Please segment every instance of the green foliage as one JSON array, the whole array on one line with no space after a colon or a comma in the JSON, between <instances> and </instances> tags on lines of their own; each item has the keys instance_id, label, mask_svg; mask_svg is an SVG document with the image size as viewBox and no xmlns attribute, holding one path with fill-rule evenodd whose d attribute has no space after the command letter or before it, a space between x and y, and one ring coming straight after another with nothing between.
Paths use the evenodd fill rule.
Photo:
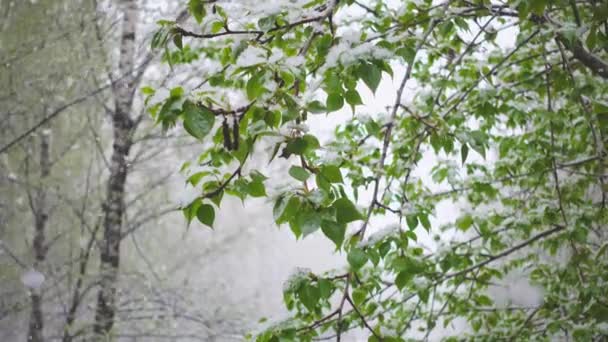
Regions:
<instances>
[{"instance_id":1,"label":"green foliage","mask_svg":"<svg viewBox=\"0 0 608 342\"><path fill-rule=\"evenodd\" d=\"M297 166L292 166L289 171L289 174L294 178L298 180L303 182L307 180L310 176L310 173L305 169L301 167Z\"/></svg>"},{"instance_id":2,"label":"green foliage","mask_svg":"<svg viewBox=\"0 0 608 342\"><path fill-rule=\"evenodd\" d=\"M205 108L196 105L189 101L183 103L183 117L184 129L191 135L201 140L206 136L207 136L213 127L215 121L215 117L213 113Z\"/></svg>"},{"instance_id":3,"label":"green foliage","mask_svg":"<svg viewBox=\"0 0 608 342\"><path fill-rule=\"evenodd\" d=\"M162 102L150 104L155 89L143 89L150 114L166 129L183 120L185 130L205 146L197 162L209 168L189 176L190 185L202 188L202 196L183 210L185 217L212 226L215 212L208 200L219 206L224 193L241 198L265 197L287 178L293 186L272 198L276 225L287 225L298 239L314 234L324 234L344 256L344 273L302 274L285 289L284 300L292 315L289 321L268 328L255 338L259 341L309 341L359 329L369 334L369 341L404 341L417 327L424 336L459 319L467 321L467 329L446 340L559 340L567 336L582 341L605 339L608 320L603 286L608 280L606 244L596 242L606 238L608 183L605 156L608 131L608 68L607 5L602 2L560 1L509 1L499 4L486 1L403 1L398 3L312 0L295 10L291 4L271 13L225 10L222 2L189 1L188 7L201 29L190 34L172 22L160 22L151 46L166 49L165 60L170 63L196 63L202 56L222 67L205 75L206 91L174 88ZM525 276L532 285L542 289L542 300L533 307L512 307L492 300L487 289L514 273ZM338 126L327 144L304 125L312 115L331 115L348 105L354 116ZM245 166L251 156L290 165L269 179ZM442 200L470 208L454 216L437 211ZM432 155L435 161L429 173L417 167L424 154ZM391 98L383 113L368 112L381 99ZM379 221L400 223L392 229L376 231ZM378 94L382 82L397 88L393 94ZM247 103L234 104L226 93L237 93ZM433 237L438 246L421 248ZM268 156L255 146L271 146ZM215 118L232 126L215 127ZM353 18L339 13L364 12ZM451 220L438 226L439 216ZM366 86L374 96L362 96Z\"/></svg>"},{"instance_id":4,"label":"green foliage","mask_svg":"<svg viewBox=\"0 0 608 342\"><path fill-rule=\"evenodd\" d=\"M205 1L203 0L190 0L188 3L188 9L190 13L195 19L199 24L201 23L206 14Z\"/></svg>"},{"instance_id":5,"label":"green foliage","mask_svg":"<svg viewBox=\"0 0 608 342\"><path fill-rule=\"evenodd\" d=\"M200 222L212 228L213 228L213 224L215 219L215 212L212 206L208 204L202 204L197 210L197 218L198 218Z\"/></svg>"}]
</instances>

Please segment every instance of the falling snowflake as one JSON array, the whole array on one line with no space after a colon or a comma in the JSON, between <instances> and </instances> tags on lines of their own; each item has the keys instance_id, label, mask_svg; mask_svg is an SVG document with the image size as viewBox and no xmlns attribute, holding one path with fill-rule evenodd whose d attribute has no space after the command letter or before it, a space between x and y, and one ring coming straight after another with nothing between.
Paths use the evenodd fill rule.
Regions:
<instances>
[{"instance_id":1,"label":"falling snowflake","mask_svg":"<svg viewBox=\"0 0 608 342\"><path fill-rule=\"evenodd\" d=\"M37 290L41 288L45 280L45 276L41 273L38 271L34 269L29 269L21 276L21 280L25 287L26 287L31 290Z\"/></svg>"}]
</instances>

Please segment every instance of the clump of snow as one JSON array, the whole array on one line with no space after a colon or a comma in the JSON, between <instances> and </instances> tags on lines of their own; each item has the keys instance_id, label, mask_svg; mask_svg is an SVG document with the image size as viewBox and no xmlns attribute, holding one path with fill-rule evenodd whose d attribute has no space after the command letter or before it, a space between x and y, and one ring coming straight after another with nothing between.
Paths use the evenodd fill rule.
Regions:
<instances>
[{"instance_id":1,"label":"clump of snow","mask_svg":"<svg viewBox=\"0 0 608 342\"><path fill-rule=\"evenodd\" d=\"M414 213L416 211L413 203L409 201L407 201L403 203L403 205L400 210L402 215L406 215Z\"/></svg>"},{"instance_id":2,"label":"clump of snow","mask_svg":"<svg viewBox=\"0 0 608 342\"><path fill-rule=\"evenodd\" d=\"M373 246L374 245L390 236L394 235L400 232L402 226L398 223L394 223L388 225L382 229L379 230L370 235L367 239L359 243L359 247Z\"/></svg>"},{"instance_id":3,"label":"clump of snow","mask_svg":"<svg viewBox=\"0 0 608 342\"><path fill-rule=\"evenodd\" d=\"M298 124L290 122L283 126L286 129L290 131L293 130L303 133L309 132L310 130L309 126L303 123Z\"/></svg>"},{"instance_id":4,"label":"clump of snow","mask_svg":"<svg viewBox=\"0 0 608 342\"><path fill-rule=\"evenodd\" d=\"M267 57L266 59L267 54L266 50L255 46L249 45L239 56L235 64L240 67L245 67L254 65L267 62Z\"/></svg>"},{"instance_id":5,"label":"clump of snow","mask_svg":"<svg viewBox=\"0 0 608 342\"><path fill-rule=\"evenodd\" d=\"M422 277L416 276L413 280L414 286L418 289L424 289L429 287L430 283L429 279Z\"/></svg>"},{"instance_id":6,"label":"clump of snow","mask_svg":"<svg viewBox=\"0 0 608 342\"><path fill-rule=\"evenodd\" d=\"M342 41L350 43L354 43L362 41L361 40L361 31L350 29L350 30L343 32L341 37Z\"/></svg>"},{"instance_id":7,"label":"clump of snow","mask_svg":"<svg viewBox=\"0 0 608 342\"><path fill-rule=\"evenodd\" d=\"M442 240L439 240L436 247L436 251L435 253L438 257L442 257L452 252L452 248L453 246L449 244Z\"/></svg>"},{"instance_id":8,"label":"clump of snow","mask_svg":"<svg viewBox=\"0 0 608 342\"><path fill-rule=\"evenodd\" d=\"M291 68L296 68L300 66L305 63L306 59L302 56L298 55L299 56L294 56L286 58L284 62L286 66L287 66Z\"/></svg>"},{"instance_id":9,"label":"clump of snow","mask_svg":"<svg viewBox=\"0 0 608 342\"><path fill-rule=\"evenodd\" d=\"M282 50L275 47L273 47L271 51L270 58L269 56L268 62L271 63L275 63L284 58L284 54Z\"/></svg>"},{"instance_id":10,"label":"clump of snow","mask_svg":"<svg viewBox=\"0 0 608 342\"><path fill-rule=\"evenodd\" d=\"M40 272L32 268L23 273L21 277L21 280L25 287L31 290L39 290L42 286L45 280L45 276Z\"/></svg>"},{"instance_id":11,"label":"clump of snow","mask_svg":"<svg viewBox=\"0 0 608 342\"><path fill-rule=\"evenodd\" d=\"M374 43L370 42L363 43L358 45L348 40L349 39L353 39L353 36L347 36L345 40L343 36L339 44L332 46L326 58L326 62L320 71L322 73L326 70L339 64L348 65L365 58L380 59L388 59L394 56L394 54L388 50L377 46Z\"/></svg>"},{"instance_id":12,"label":"clump of snow","mask_svg":"<svg viewBox=\"0 0 608 342\"><path fill-rule=\"evenodd\" d=\"M326 150L321 156L321 161L326 164L339 164L342 160L342 159L339 154L335 151L330 150Z\"/></svg>"},{"instance_id":13,"label":"clump of snow","mask_svg":"<svg viewBox=\"0 0 608 342\"><path fill-rule=\"evenodd\" d=\"M287 292L292 291L298 288L300 284L308 278L308 275L312 273L311 269L307 268L297 267L292 272L287 279L283 285L283 292Z\"/></svg>"},{"instance_id":14,"label":"clump of snow","mask_svg":"<svg viewBox=\"0 0 608 342\"><path fill-rule=\"evenodd\" d=\"M303 7L309 0L278 0L263 2L255 0L241 0L234 2L228 2L223 6L228 13L235 13L243 15L247 15L247 17L268 16L280 13L286 11L298 11L302 12Z\"/></svg>"},{"instance_id":15,"label":"clump of snow","mask_svg":"<svg viewBox=\"0 0 608 342\"><path fill-rule=\"evenodd\" d=\"M313 203L320 206L321 205L322 205L325 198L324 194L318 189L316 189L308 193L308 199Z\"/></svg>"},{"instance_id":16,"label":"clump of snow","mask_svg":"<svg viewBox=\"0 0 608 342\"><path fill-rule=\"evenodd\" d=\"M382 325L381 327L380 325L380 331L381 335L386 336L390 336L397 335L399 334L395 328Z\"/></svg>"}]
</instances>

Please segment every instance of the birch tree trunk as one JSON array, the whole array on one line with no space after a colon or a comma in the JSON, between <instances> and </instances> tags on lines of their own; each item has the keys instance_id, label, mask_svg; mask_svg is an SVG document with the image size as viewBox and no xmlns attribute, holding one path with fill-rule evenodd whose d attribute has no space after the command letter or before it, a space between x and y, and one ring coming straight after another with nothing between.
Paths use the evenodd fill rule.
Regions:
<instances>
[{"instance_id":1,"label":"birch tree trunk","mask_svg":"<svg viewBox=\"0 0 608 342\"><path fill-rule=\"evenodd\" d=\"M33 265L33 270L40 270L46 258L47 251L45 230L48 218L48 211L47 196L44 182L50 174L51 163L50 162L50 132L45 130L40 136L40 149L39 153L40 176L41 184L37 190L33 209L35 228L33 243L33 249L35 257ZM44 340L43 329L43 316L42 303L43 299L41 289L30 289L31 310L30 315L27 340L31 342L41 342Z\"/></svg>"},{"instance_id":2,"label":"birch tree trunk","mask_svg":"<svg viewBox=\"0 0 608 342\"><path fill-rule=\"evenodd\" d=\"M127 159L132 143L133 133L135 129L134 121L131 116L131 108L134 89L135 34L137 15L136 1L132 0L121 0L120 5L123 13L122 22L122 32L120 42L119 72L118 81L114 83L113 90L115 108L112 114L113 130L113 150L110 165L110 172L104 206L103 237L100 254L100 280L94 326L94 340L99 341L110 340L116 314L117 284L120 261L120 251L121 231L125 206L125 187L128 171Z\"/></svg>"}]
</instances>

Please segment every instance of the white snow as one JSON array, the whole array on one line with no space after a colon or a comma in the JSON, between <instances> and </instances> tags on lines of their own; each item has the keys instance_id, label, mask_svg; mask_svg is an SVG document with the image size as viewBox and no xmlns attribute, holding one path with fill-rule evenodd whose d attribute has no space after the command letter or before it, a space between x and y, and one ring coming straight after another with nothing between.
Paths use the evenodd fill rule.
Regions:
<instances>
[{"instance_id":1,"label":"white snow","mask_svg":"<svg viewBox=\"0 0 608 342\"><path fill-rule=\"evenodd\" d=\"M399 232L402 226L398 223L392 223L377 231L373 233L365 240L359 243L359 247L364 247L374 245L379 242L390 236Z\"/></svg>"},{"instance_id":2,"label":"white snow","mask_svg":"<svg viewBox=\"0 0 608 342\"><path fill-rule=\"evenodd\" d=\"M267 57L266 59L267 54L266 50L258 47L249 45L239 56L235 64L240 67L245 67L254 65L267 62Z\"/></svg>"},{"instance_id":3,"label":"white snow","mask_svg":"<svg viewBox=\"0 0 608 342\"><path fill-rule=\"evenodd\" d=\"M305 63L306 59L302 56L292 56L294 57L289 57L285 59L285 65L291 68L296 68L300 66Z\"/></svg>"},{"instance_id":4,"label":"white snow","mask_svg":"<svg viewBox=\"0 0 608 342\"><path fill-rule=\"evenodd\" d=\"M311 269L308 268L296 267L289 276L288 278L283 285L283 291L286 292L295 289L299 283L307 278L310 273L312 273Z\"/></svg>"}]
</instances>

